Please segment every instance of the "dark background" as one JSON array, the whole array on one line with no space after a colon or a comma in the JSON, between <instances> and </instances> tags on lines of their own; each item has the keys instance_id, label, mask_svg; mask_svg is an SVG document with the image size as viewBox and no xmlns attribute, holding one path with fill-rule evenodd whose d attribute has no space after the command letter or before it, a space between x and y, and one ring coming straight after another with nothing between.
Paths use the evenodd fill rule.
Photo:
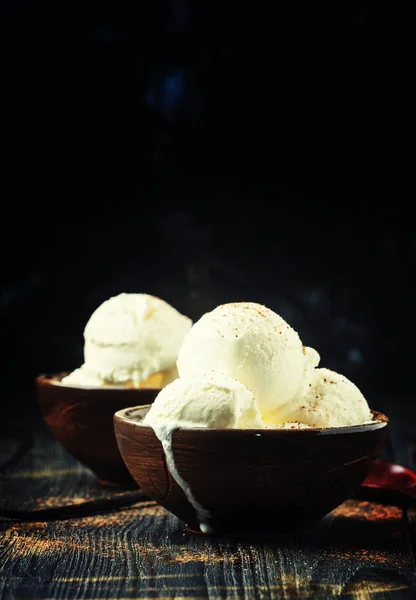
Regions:
<instances>
[{"instance_id":1,"label":"dark background","mask_svg":"<svg viewBox=\"0 0 416 600\"><path fill-rule=\"evenodd\" d=\"M264 303L284 316L298 331L304 343L318 348L322 364L343 372L359 385L373 408L413 401L416 351L414 347L416 246L411 179L412 114L409 87L413 74L408 47L410 16L397 7L368 6L360 2L325 7L235 2L172 0L134 4L86 5L78 10L61 3L46 7L4 2L0 27L4 44L2 78L2 287L0 309L3 352L2 364L6 413L34 406L33 379L39 373L73 369L82 363L83 329L92 311L107 298L123 291L157 294L194 319L221 302L247 300Z\"/></svg>"}]
</instances>

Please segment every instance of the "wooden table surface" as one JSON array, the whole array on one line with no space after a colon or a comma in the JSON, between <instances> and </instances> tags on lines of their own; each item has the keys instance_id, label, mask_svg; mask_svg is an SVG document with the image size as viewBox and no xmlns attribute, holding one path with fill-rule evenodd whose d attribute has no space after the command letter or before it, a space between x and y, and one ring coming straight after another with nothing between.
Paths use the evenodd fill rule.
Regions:
<instances>
[{"instance_id":1,"label":"wooden table surface","mask_svg":"<svg viewBox=\"0 0 416 600\"><path fill-rule=\"evenodd\" d=\"M34 419L30 428L19 425L9 426L0 439L0 599L45 598L97 599L104 598L212 599L327 598L357 599L416 598L415 540L416 536L416 507L395 505L362 496L348 500L325 519L315 532L294 537L276 537L265 540L212 538L187 531L179 520L139 492L102 487L92 474L73 459L56 443L42 422ZM414 420L403 418L401 430L390 437L383 458L410 465L416 445Z\"/></svg>"}]
</instances>

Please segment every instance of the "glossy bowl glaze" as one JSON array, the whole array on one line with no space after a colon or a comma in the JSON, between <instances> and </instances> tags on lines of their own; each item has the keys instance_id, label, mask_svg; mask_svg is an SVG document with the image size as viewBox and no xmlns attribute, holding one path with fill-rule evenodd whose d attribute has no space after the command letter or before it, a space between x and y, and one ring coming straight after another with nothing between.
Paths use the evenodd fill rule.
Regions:
<instances>
[{"instance_id":1,"label":"glossy bowl glaze","mask_svg":"<svg viewBox=\"0 0 416 600\"><path fill-rule=\"evenodd\" d=\"M373 412L373 421L367 424L339 428L287 430L281 429L254 430L183 428L174 431L172 437L173 456L177 471L190 487L194 498L209 514L208 525L213 534L274 534L307 530L354 493L369 473L372 464L382 450L387 434L388 418L380 413ZM133 478L148 496L174 514L190 528L200 531L200 520L185 494L168 469L164 450L153 429L141 422L150 407L139 406L119 411L114 415L114 427L120 453Z\"/></svg>"},{"instance_id":2,"label":"glossy bowl glaze","mask_svg":"<svg viewBox=\"0 0 416 600\"><path fill-rule=\"evenodd\" d=\"M69 373L63 372L55 375L40 375L35 379L38 404L44 419L58 442L74 457L93 471L101 482L129 487L137 487L137 483L133 479L120 455L114 434L113 417L114 413L127 407L151 404L160 389L147 388L137 389L112 386L108 387L76 387L63 384L60 380Z\"/></svg>"}]
</instances>

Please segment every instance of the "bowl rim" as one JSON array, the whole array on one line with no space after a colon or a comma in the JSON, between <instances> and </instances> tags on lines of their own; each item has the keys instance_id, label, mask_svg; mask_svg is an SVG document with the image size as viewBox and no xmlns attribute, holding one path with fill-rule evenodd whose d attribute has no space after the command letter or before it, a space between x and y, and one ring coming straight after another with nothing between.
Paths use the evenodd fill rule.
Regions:
<instances>
[{"instance_id":1,"label":"bowl rim","mask_svg":"<svg viewBox=\"0 0 416 600\"><path fill-rule=\"evenodd\" d=\"M203 435L216 434L232 436L233 435L241 435L242 432L251 435L263 436L278 435L308 435L312 434L327 435L332 435L346 433L358 433L366 431L374 431L386 427L389 422L388 416L378 411L371 410L374 420L370 422L355 425L323 428L319 427L314 428L312 427L297 429L269 428L262 429L258 428L232 429L225 429L201 427L179 427L174 429L174 431L187 432L198 432ZM125 413L148 409L153 405L148 404L122 408L114 413L114 420L135 427L149 429L153 429L150 425L137 421Z\"/></svg>"},{"instance_id":2,"label":"bowl rim","mask_svg":"<svg viewBox=\"0 0 416 600\"><path fill-rule=\"evenodd\" d=\"M121 385L104 385L100 386L88 385L78 385L62 383L61 379L72 372L70 371L63 371L55 373L41 373L35 377L35 383L40 386L46 386L51 385L63 389L94 391L98 391L107 393L111 393L113 391L118 391L123 390L124 392L136 394L143 391L150 392L150 391L159 392L161 388L151 387L140 388L128 387Z\"/></svg>"}]
</instances>

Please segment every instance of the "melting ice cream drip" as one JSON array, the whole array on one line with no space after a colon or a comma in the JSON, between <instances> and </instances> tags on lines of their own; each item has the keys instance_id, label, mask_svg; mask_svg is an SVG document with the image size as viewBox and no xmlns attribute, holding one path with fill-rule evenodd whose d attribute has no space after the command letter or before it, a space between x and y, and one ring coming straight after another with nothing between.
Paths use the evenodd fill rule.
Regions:
<instances>
[{"instance_id":1,"label":"melting ice cream drip","mask_svg":"<svg viewBox=\"0 0 416 600\"><path fill-rule=\"evenodd\" d=\"M160 427L152 425L153 430L161 443L164 450L167 466L170 473L174 479L182 489L187 499L194 509L198 519L200 530L206 534L213 533L213 530L209 523L212 514L206 509L196 500L190 487L186 481L180 474L176 466L173 453L172 440L172 436L175 429L169 429L165 427Z\"/></svg>"}]
</instances>

